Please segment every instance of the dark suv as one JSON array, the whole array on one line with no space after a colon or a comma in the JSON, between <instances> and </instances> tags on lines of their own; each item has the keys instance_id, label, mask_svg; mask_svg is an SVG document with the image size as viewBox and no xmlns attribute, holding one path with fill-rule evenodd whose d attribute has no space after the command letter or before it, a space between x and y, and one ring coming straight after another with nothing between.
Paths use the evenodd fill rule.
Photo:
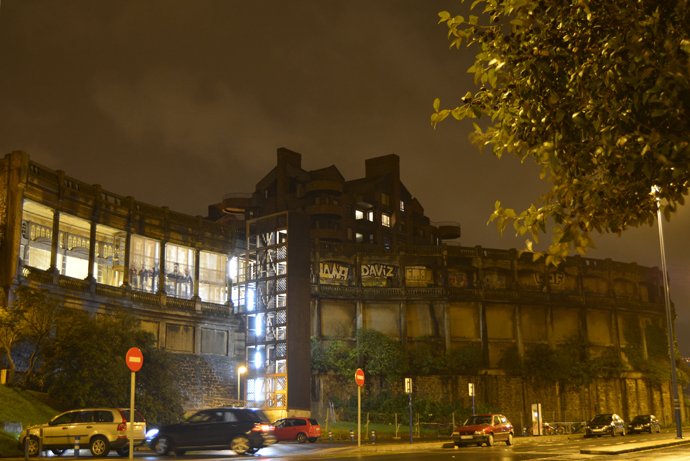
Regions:
<instances>
[{"instance_id":1,"label":"dark suv","mask_svg":"<svg viewBox=\"0 0 690 461\"><path fill-rule=\"evenodd\" d=\"M242 408L217 408L199 411L182 423L161 427L157 432L151 431L147 434L149 446L159 455L164 456L171 450L179 456L184 454L188 450L222 450L231 449L238 454L256 453L259 449L275 443L274 428L261 410Z\"/></svg>"},{"instance_id":2,"label":"dark suv","mask_svg":"<svg viewBox=\"0 0 690 461\"><path fill-rule=\"evenodd\" d=\"M616 436L618 433L624 437L626 434L626 429L624 421L616 414L596 414L591 420L587 422L585 430L585 437L589 437L607 435Z\"/></svg>"}]
</instances>

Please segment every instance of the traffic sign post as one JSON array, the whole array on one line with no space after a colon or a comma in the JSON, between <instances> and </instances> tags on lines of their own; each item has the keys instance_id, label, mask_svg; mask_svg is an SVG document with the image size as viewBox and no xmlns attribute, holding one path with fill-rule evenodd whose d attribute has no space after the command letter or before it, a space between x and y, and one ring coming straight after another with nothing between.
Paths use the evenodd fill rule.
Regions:
<instances>
[{"instance_id":1,"label":"traffic sign post","mask_svg":"<svg viewBox=\"0 0 690 461\"><path fill-rule=\"evenodd\" d=\"M469 392L469 396L473 397L472 398L472 415L475 415L475 390L473 382L468 384Z\"/></svg>"},{"instance_id":2,"label":"traffic sign post","mask_svg":"<svg viewBox=\"0 0 690 461\"><path fill-rule=\"evenodd\" d=\"M405 392L408 393L409 401L409 420L410 440L410 444L413 444L413 431L412 408L412 378L405 378Z\"/></svg>"},{"instance_id":3,"label":"traffic sign post","mask_svg":"<svg viewBox=\"0 0 690 461\"><path fill-rule=\"evenodd\" d=\"M135 404L134 406L135 396L135 373L140 370L143 364L143 355L139 348L134 347L129 349L126 355L125 360L128 367L131 371L130 409L130 414L129 421L130 425L129 438L129 460L133 459L134 440Z\"/></svg>"},{"instance_id":4,"label":"traffic sign post","mask_svg":"<svg viewBox=\"0 0 690 461\"><path fill-rule=\"evenodd\" d=\"M361 447L361 388L364 383L365 377L363 370L357 369L355 376L355 380L358 385L358 448Z\"/></svg>"}]
</instances>

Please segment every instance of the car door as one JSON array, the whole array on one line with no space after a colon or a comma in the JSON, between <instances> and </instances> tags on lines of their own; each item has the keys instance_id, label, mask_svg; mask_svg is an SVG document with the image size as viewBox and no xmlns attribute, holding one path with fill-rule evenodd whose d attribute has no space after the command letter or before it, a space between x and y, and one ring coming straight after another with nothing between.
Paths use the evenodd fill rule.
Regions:
<instances>
[{"instance_id":1,"label":"car door","mask_svg":"<svg viewBox=\"0 0 690 461\"><path fill-rule=\"evenodd\" d=\"M213 434L209 433L210 423L212 416L210 411L205 410L197 413L188 418L179 428L173 436L177 445L185 447L201 447L206 446L217 434L214 432Z\"/></svg>"},{"instance_id":2,"label":"car door","mask_svg":"<svg viewBox=\"0 0 690 461\"><path fill-rule=\"evenodd\" d=\"M287 440L285 433L286 419L282 419L277 421L274 424L274 434L277 440L281 441L286 440Z\"/></svg>"},{"instance_id":3,"label":"car door","mask_svg":"<svg viewBox=\"0 0 690 461\"><path fill-rule=\"evenodd\" d=\"M72 424L72 419L75 412L69 412L58 416L49 422L49 424L43 428L43 444L48 447L57 446L65 446L69 445L69 430Z\"/></svg>"},{"instance_id":4,"label":"car door","mask_svg":"<svg viewBox=\"0 0 690 461\"><path fill-rule=\"evenodd\" d=\"M76 437L80 437L80 444L86 447L89 442L89 438L94 432L95 411L91 410L84 410L75 412L70 426L68 430L68 442L71 446L75 443Z\"/></svg>"},{"instance_id":5,"label":"car door","mask_svg":"<svg viewBox=\"0 0 690 461\"><path fill-rule=\"evenodd\" d=\"M498 415L494 415L492 420L494 428L494 440L497 441L501 441L505 440L505 430Z\"/></svg>"}]
</instances>

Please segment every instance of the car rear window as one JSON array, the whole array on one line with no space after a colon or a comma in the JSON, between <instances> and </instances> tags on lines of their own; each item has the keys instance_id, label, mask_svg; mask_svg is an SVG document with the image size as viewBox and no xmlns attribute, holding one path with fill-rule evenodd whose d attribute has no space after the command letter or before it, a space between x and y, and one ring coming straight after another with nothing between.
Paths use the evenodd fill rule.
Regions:
<instances>
[{"instance_id":1,"label":"car rear window","mask_svg":"<svg viewBox=\"0 0 690 461\"><path fill-rule=\"evenodd\" d=\"M232 410L238 416L238 420L245 421L260 422L258 423L265 422L269 422L268 418L265 415L261 410L237 409Z\"/></svg>"},{"instance_id":2,"label":"car rear window","mask_svg":"<svg viewBox=\"0 0 690 461\"><path fill-rule=\"evenodd\" d=\"M145 420L139 412L135 409L135 422L145 422ZM130 410L128 409L120 409L120 410L127 421L130 421ZM112 421L112 413L111 416L111 420L109 421Z\"/></svg>"},{"instance_id":3,"label":"car rear window","mask_svg":"<svg viewBox=\"0 0 690 461\"><path fill-rule=\"evenodd\" d=\"M292 421L292 425L295 426L306 426L307 424L305 420L300 419L296 419Z\"/></svg>"},{"instance_id":4,"label":"car rear window","mask_svg":"<svg viewBox=\"0 0 690 461\"><path fill-rule=\"evenodd\" d=\"M311 425L319 425L319 424L316 419L310 418L308 419Z\"/></svg>"}]
</instances>

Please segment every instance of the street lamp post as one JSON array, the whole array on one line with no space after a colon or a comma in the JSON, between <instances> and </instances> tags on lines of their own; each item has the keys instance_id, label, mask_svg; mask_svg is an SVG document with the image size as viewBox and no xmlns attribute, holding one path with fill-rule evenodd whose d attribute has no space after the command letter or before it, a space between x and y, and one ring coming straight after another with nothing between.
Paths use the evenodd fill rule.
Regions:
<instances>
[{"instance_id":1,"label":"street lamp post","mask_svg":"<svg viewBox=\"0 0 690 461\"><path fill-rule=\"evenodd\" d=\"M672 380L675 418L677 433L677 439L682 439L681 417L680 404L677 381L675 358L673 326L671 315L669 288L663 235L661 206L659 194L660 190L658 186L652 186L652 194L656 200L657 210L657 220L658 224L660 245L662 264L662 269L665 297L665 302L670 353L670 358L672 374Z\"/></svg>"},{"instance_id":2,"label":"street lamp post","mask_svg":"<svg viewBox=\"0 0 690 461\"><path fill-rule=\"evenodd\" d=\"M242 366L238 368L238 404L240 400L241 402L241 394L240 390L241 386L241 374L247 371L247 368L244 366Z\"/></svg>"}]
</instances>

